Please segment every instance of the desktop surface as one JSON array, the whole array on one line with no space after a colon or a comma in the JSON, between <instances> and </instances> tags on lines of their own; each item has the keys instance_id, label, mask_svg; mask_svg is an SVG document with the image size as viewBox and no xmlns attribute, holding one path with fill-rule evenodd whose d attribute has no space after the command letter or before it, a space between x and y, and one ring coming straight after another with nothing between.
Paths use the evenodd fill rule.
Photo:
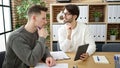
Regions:
<instances>
[{"instance_id":1,"label":"desktop surface","mask_svg":"<svg viewBox=\"0 0 120 68\"><path fill-rule=\"evenodd\" d=\"M114 55L116 54L120 54L120 52L95 52L94 54L90 56L87 60L83 61L80 60L74 61L74 58L76 53L65 53L72 59L64 60L58 60L57 63L68 63L68 68L74 68L72 67L76 65L78 68L115 68L114 61ZM95 63L92 56L94 55L105 56L109 62L109 64L103 64ZM29 68L34 68L32 67L31 67Z\"/></svg>"},{"instance_id":2,"label":"desktop surface","mask_svg":"<svg viewBox=\"0 0 120 68\"><path fill-rule=\"evenodd\" d=\"M116 54L120 54L120 52L95 52L94 54L89 57L86 61L82 61L78 60L79 61L74 61L75 53L67 53L68 56L72 58L68 60L56 61L59 63L68 63L68 67L71 68L73 68L74 65L77 65L78 67L79 68L115 68L114 61L114 55ZM95 63L92 57L93 55L97 55L106 56L106 57L109 62L109 64L101 64Z\"/></svg>"}]
</instances>

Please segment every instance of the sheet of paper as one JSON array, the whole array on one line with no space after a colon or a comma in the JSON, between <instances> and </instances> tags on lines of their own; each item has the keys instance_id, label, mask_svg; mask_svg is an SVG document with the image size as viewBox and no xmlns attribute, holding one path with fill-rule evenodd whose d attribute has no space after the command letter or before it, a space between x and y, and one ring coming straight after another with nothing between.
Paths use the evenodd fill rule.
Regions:
<instances>
[{"instance_id":1,"label":"sheet of paper","mask_svg":"<svg viewBox=\"0 0 120 68\"><path fill-rule=\"evenodd\" d=\"M71 58L66 55L68 54L66 54L62 51L53 51L55 52L50 52L50 53L55 60L61 60L65 59L69 59Z\"/></svg>"},{"instance_id":2,"label":"sheet of paper","mask_svg":"<svg viewBox=\"0 0 120 68\"><path fill-rule=\"evenodd\" d=\"M109 62L105 56L101 56L95 55L93 57L94 62L97 63L109 64Z\"/></svg>"},{"instance_id":3,"label":"sheet of paper","mask_svg":"<svg viewBox=\"0 0 120 68\"><path fill-rule=\"evenodd\" d=\"M49 67L44 63L39 63L33 68L68 68L68 63L57 63L55 66Z\"/></svg>"}]
</instances>

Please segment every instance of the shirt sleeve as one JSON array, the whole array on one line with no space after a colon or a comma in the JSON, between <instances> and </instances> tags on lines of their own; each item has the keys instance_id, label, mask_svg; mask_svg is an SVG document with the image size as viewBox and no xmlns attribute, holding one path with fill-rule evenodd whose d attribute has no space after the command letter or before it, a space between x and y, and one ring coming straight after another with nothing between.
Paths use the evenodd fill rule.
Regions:
<instances>
[{"instance_id":1,"label":"shirt sleeve","mask_svg":"<svg viewBox=\"0 0 120 68\"><path fill-rule=\"evenodd\" d=\"M67 39L66 34L67 36L65 29L64 28L60 28L58 31L58 40L60 47L61 50L65 52L67 52L71 45L71 40Z\"/></svg>"},{"instance_id":2,"label":"shirt sleeve","mask_svg":"<svg viewBox=\"0 0 120 68\"><path fill-rule=\"evenodd\" d=\"M96 50L96 48L95 41L94 41L92 36L89 30L89 28L90 27L86 26L85 35L85 43L88 44L89 44L87 51L87 52L89 55L89 56L95 52Z\"/></svg>"},{"instance_id":3,"label":"shirt sleeve","mask_svg":"<svg viewBox=\"0 0 120 68\"><path fill-rule=\"evenodd\" d=\"M12 43L12 48L15 53L20 60L24 63L29 66L35 66L43 57L46 58L48 56L50 56L50 54L46 48L45 41L45 39L41 37L38 37L40 38L36 41L36 45L33 46L35 46L32 50L31 48L25 39L21 38L22 37L18 37L14 39Z\"/></svg>"}]
</instances>

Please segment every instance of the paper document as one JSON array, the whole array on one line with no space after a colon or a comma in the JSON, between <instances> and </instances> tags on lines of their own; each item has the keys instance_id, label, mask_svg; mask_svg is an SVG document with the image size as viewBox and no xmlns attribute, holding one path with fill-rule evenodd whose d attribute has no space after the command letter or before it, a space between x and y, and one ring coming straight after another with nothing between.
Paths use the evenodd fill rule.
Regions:
<instances>
[{"instance_id":1,"label":"paper document","mask_svg":"<svg viewBox=\"0 0 120 68\"><path fill-rule=\"evenodd\" d=\"M39 63L33 68L68 68L68 63L58 63L54 66L50 67L46 66L48 65L44 63Z\"/></svg>"},{"instance_id":2,"label":"paper document","mask_svg":"<svg viewBox=\"0 0 120 68\"><path fill-rule=\"evenodd\" d=\"M117 56L120 57L120 54L116 54L113 56Z\"/></svg>"},{"instance_id":3,"label":"paper document","mask_svg":"<svg viewBox=\"0 0 120 68\"><path fill-rule=\"evenodd\" d=\"M93 58L94 62L97 63L109 64L109 62L105 56L100 56L94 55Z\"/></svg>"},{"instance_id":4,"label":"paper document","mask_svg":"<svg viewBox=\"0 0 120 68\"><path fill-rule=\"evenodd\" d=\"M59 60L70 59L70 57L69 57L62 51L53 51L55 52L50 52L50 53L55 60Z\"/></svg>"}]
</instances>

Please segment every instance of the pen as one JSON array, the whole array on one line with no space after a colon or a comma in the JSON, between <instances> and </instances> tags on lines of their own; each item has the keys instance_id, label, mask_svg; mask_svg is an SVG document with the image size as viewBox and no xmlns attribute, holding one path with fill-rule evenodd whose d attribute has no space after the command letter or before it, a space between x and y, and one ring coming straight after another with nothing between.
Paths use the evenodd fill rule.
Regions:
<instances>
[{"instance_id":1,"label":"pen","mask_svg":"<svg viewBox=\"0 0 120 68\"><path fill-rule=\"evenodd\" d=\"M120 56L118 56L119 62L120 65Z\"/></svg>"},{"instance_id":2,"label":"pen","mask_svg":"<svg viewBox=\"0 0 120 68\"><path fill-rule=\"evenodd\" d=\"M100 61L99 57L97 55L97 60Z\"/></svg>"},{"instance_id":3,"label":"pen","mask_svg":"<svg viewBox=\"0 0 120 68\"><path fill-rule=\"evenodd\" d=\"M115 68L120 68L118 67L119 61L119 57L118 56L114 56L115 66Z\"/></svg>"},{"instance_id":4,"label":"pen","mask_svg":"<svg viewBox=\"0 0 120 68\"><path fill-rule=\"evenodd\" d=\"M119 58L120 57L116 56L117 63L119 63Z\"/></svg>"}]
</instances>

